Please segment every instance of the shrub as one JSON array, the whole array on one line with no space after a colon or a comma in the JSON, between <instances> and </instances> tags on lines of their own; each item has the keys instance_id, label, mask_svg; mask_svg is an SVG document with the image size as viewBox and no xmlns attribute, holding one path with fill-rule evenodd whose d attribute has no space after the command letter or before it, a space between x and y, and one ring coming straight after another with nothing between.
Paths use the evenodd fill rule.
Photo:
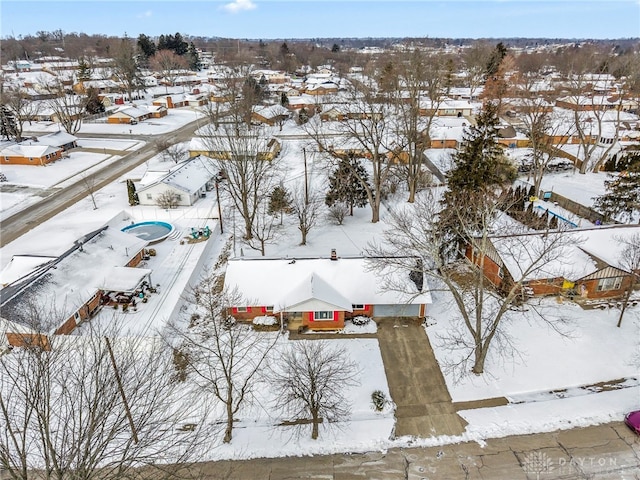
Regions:
<instances>
[{"instance_id":1,"label":"shrub","mask_svg":"<svg viewBox=\"0 0 640 480\"><path fill-rule=\"evenodd\" d=\"M363 326L368 324L369 323L371 319L367 316L361 315L360 315L353 317L351 320L353 325L359 326Z\"/></svg>"},{"instance_id":2,"label":"shrub","mask_svg":"<svg viewBox=\"0 0 640 480\"><path fill-rule=\"evenodd\" d=\"M372 404L375 411L380 412L383 410L388 401L386 397L385 393L380 390L375 390L371 396Z\"/></svg>"}]
</instances>

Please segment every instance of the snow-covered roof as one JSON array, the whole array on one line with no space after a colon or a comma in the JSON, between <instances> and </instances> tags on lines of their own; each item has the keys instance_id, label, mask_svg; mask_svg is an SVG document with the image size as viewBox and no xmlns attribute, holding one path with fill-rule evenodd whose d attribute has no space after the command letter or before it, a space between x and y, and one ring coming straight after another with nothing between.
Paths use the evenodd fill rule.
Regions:
<instances>
[{"instance_id":1,"label":"snow-covered roof","mask_svg":"<svg viewBox=\"0 0 640 480\"><path fill-rule=\"evenodd\" d=\"M195 193L214 177L214 168L211 163L206 157L198 156L184 163L178 168L169 173L166 177L162 178L159 182L190 193Z\"/></svg>"},{"instance_id":2,"label":"snow-covered roof","mask_svg":"<svg viewBox=\"0 0 640 480\"><path fill-rule=\"evenodd\" d=\"M12 145L0 150L0 157L9 156L15 156L39 158L43 157L49 154L53 154L59 151L59 148L46 145L36 145L30 142Z\"/></svg>"},{"instance_id":3,"label":"snow-covered roof","mask_svg":"<svg viewBox=\"0 0 640 480\"><path fill-rule=\"evenodd\" d=\"M77 137L68 133L64 131L60 130L60 131L44 135L37 138L37 141L42 144L57 147L71 143L77 141Z\"/></svg>"},{"instance_id":4,"label":"snow-covered roof","mask_svg":"<svg viewBox=\"0 0 640 480\"><path fill-rule=\"evenodd\" d=\"M340 258L334 261L327 258L310 259L238 259L229 261L225 276L225 286L238 289L246 301L260 305L273 305L275 311L290 310L293 306L319 308L327 304L335 306L342 310L351 311L351 304L379 305L384 304L421 304L432 303L429 291L418 292L407 271L406 279L398 279L406 284L408 290L416 293L406 294L384 288L385 283L378 273L370 269L366 258Z\"/></svg>"},{"instance_id":5,"label":"snow-covered roof","mask_svg":"<svg viewBox=\"0 0 640 480\"><path fill-rule=\"evenodd\" d=\"M633 225L629 226L602 227L582 232L585 240L580 246L582 250L612 266L625 270L620 262L621 255L625 245L617 239L629 240L633 234L640 234L640 225Z\"/></svg>"},{"instance_id":6,"label":"snow-covered roof","mask_svg":"<svg viewBox=\"0 0 640 480\"><path fill-rule=\"evenodd\" d=\"M141 268L118 266L113 266L105 271L104 277L101 283L97 287L105 291L130 292L135 290L145 278L151 274L152 270Z\"/></svg>"},{"instance_id":7,"label":"snow-covered roof","mask_svg":"<svg viewBox=\"0 0 640 480\"><path fill-rule=\"evenodd\" d=\"M33 255L13 255L10 261L0 273L0 286L5 286L22 278L27 276L39 267L44 265L55 259L57 257Z\"/></svg>"},{"instance_id":8,"label":"snow-covered roof","mask_svg":"<svg viewBox=\"0 0 640 480\"><path fill-rule=\"evenodd\" d=\"M576 280L594 272L598 269L596 263L591 257L578 247L580 237L575 237L576 243L570 240L568 231L558 233L548 233L518 235L492 238L492 242L505 267L516 281L524 278L526 281L561 277L570 280Z\"/></svg>"}]
</instances>

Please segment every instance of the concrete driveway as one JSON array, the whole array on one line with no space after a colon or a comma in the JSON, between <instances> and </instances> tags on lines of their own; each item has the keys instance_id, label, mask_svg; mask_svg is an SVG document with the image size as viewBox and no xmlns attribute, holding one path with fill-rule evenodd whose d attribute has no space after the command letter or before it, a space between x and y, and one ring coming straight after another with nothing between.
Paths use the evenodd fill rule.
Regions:
<instances>
[{"instance_id":1,"label":"concrete driveway","mask_svg":"<svg viewBox=\"0 0 640 480\"><path fill-rule=\"evenodd\" d=\"M464 432L467 422L457 414L429 340L419 320L414 319L390 318L377 320L378 326L378 340L391 396L396 405L396 419L395 436L416 436L424 438L443 435L460 435Z\"/></svg>"}]
</instances>

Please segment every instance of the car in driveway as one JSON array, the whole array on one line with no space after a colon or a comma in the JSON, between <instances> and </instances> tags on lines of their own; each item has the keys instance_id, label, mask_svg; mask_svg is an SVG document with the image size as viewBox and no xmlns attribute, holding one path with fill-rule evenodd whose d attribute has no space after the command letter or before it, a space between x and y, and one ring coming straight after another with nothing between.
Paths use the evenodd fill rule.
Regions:
<instances>
[{"instance_id":1,"label":"car in driveway","mask_svg":"<svg viewBox=\"0 0 640 480\"><path fill-rule=\"evenodd\" d=\"M640 410L636 410L638 411L633 411L626 414L624 420L625 424L632 430L637 434L640 435Z\"/></svg>"}]
</instances>

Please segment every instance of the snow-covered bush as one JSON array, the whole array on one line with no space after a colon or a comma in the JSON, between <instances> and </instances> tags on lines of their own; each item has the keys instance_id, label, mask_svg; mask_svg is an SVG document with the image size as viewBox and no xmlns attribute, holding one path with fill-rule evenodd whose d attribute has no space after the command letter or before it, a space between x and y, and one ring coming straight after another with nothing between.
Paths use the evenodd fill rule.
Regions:
<instances>
[{"instance_id":1,"label":"snow-covered bush","mask_svg":"<svg viewBox=\"0 0 640 480\"><path fill-rule=\"evenodd\" d=\"M388 402L385 393L380 390L375 390L371 396L372 404L375 411L380 412L382 411Z\"/></svg>"},{"instance_id":2,"label":"snow-covered bush","mask_svg":"<svg viewBox=\"0 0 640 480\"><path fill-rule=\"evenodd\" d=\"M354 325L358 326L362 326L366 325L371 321L370 317L363 315L359 315L352 318L351 321Z\"/></svg>"},{"instance_id":3,"label":"snow-covered bush","mask_svg":"<svg viewBox=\"0 0 640 480\"><path fill-rule=\"evenodd\" d=\"M252 323L255 325L268 326L277 325L278 321L276 317L274 316L264 315L266 316L258 316L254 318Z\"/></svg>"}]
</instances>

